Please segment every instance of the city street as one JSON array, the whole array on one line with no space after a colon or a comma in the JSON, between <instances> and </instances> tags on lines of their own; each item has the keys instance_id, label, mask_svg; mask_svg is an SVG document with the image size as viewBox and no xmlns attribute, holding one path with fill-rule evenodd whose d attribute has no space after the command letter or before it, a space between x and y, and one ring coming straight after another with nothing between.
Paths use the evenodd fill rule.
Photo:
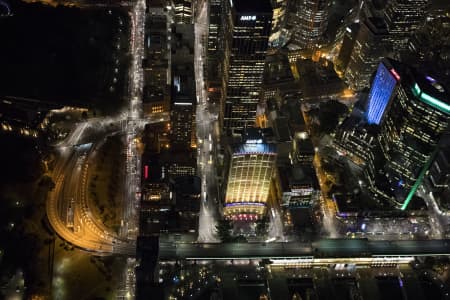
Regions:
<instances>
[{"instance_id":1,"label":"city street","mask_svg":"<svg viewBox=\"0 0 450 300\"><path fill-rule=\"evenodd\" d=\"M336 206L333 200L328 197L327 196L328 187L325 184L326 180L326 176L322 168L320 160L319 152L316 152L314 158L313 163L319 182L321 192L320 197L320 204L323 216L323 221L322 225L325 232L329 237L334 238L339 238L338 225L336 218ZM307 118L304 119L307 120Z\"/></svg>"},{"instance_id":2,"label":"city street","mask_svg":"<svg viewBox=\"0 0 450 300\"><path fill-rule=\"evenodd\" d=\"M105 255L116 254L135 255L135 241L137 234L138 214L140 195L140 157L136 147L135 138L146 122L160 122L168 119L168 115L161 116L156 120L143 120L141 104L143 81L143 73L141 65L141 60L143 56L143 47L145 20L145 1L138 1L131 11L130 15L132 24L130 45L132 56L132 64L130 68L128 90L130 102L128 111L121 113L117 118L93 118L76 126L65 140L56 145L61 152L53 174L56 185L55 189L48 198L47 207L47 212L51 225L63 239L82 249ZM96 220L89 209L89 202L86 197L87 183L86 177L89 165L89 157L96 144L85 145L80 147L75 147L86 140L85 134L88 130L101 131L105 126L111 124L122 125L122 129L125 133L127 145L126 154L126 167L122 225L119 235L112 233L104 226L100 220ZM119 289L119 298L126 295L134 296L134 276L135 259L128 259L122 280L123 283Z\"/></svg>"},{"instance_id":3,"label":"city street","mask_svg":"<svg viewBox=\"0 0 450 300\"><path fill-rule=\"evenodd\" d=\"M126 136L126 164L125 185L123 201L123 225L119 236L136 241L138 233L140 199L141 191L141 159L137 149L137 145L135 139L143 124L141 121L142 115L142 100L144 79L143 77L142 60L144 56L145 17L145 1L137 0L129 14L131 20L130 51L132 59L131 65L128 76L129 80L128 86L129 106L125 123L124 129ZM122 275L121 284L119 288L118 299L127 299L134 298L135 282L135 270L136 262L134 258L128 258L127 263Z\"/></svg>"},{"instance_id":4,"label":"city street","mask_svg":"<svg viewBox=\"0 0 450 300\"><path fill-rule=\"evenodd\" d=\"M207 3L205 0L200 6L195 23L195 54L194 59L196 78L197 102L196 121L198 153L198 172L202 182L201 207L199 221L198 242L218 242L215 226L217 222L218 210L217 206L218 202L217 176L216 175L215 158L216 144L218 140L218 136L214 128L217 121L217 114L213 106L208 102L203 73L205 56L205 47L204 42L207 35Z\"/></svg>"},{"instance_id":5,"label":"city street","mask_svg":"<svg viewBox=\"0 0 450 300\"><path fill-rule=\"evenodd\" d=\"M9 0L0 0L0 20L4 22L3 75L0 104L0 131L6 153L2 156L7 172L0 187L4 217L0 255L2 285L0 299L267 299L349 299L353 300L450 299L450 216L448 185L449 164L447 142L450 119L449 81L445 78L450 65L447 36L450 4L421 1L318 1L184 0L162 1L140 0L25 0L10 6Z\"/></svg>"},{"instance_id":6,"label":"city street","mask_svg":"<svg viewBox=\"0 0 450 300\"><path fill-rule=\"evenodd\" d=\"M269 212L269 218L270 220L268 232L268 241L279 242L285 242L286 240L285 235L284 237L283 223L282 216L280 212L280 208L271 208Z\"/></svg>"},{"instance_id":7,"label":"city street","mask_svg":"<svg viewBox=\"0 0 450 300\"><path fill-rule=\"evenodd\" d=\"M426 182L424 182L421 187L416 191L417 195L423 198L428 208L430 219L430 223L432 231L433 238L445 238L445 232L447 227L450 222L450 216L445 212L441 211L432 193L430 188Z\"/></svg>"},{"instance_id":8,"label":"city street","mask_svg":"<svg viewBox=\"0 0 450 300\"><path fill-rule=\"evenodd\" d=\"M101 221L94 218L91 210L90 203L87 198L87 178L90 156L93 155L93 144L87 144L71 148L63 148L54 168L53 175L55 183L55 188L49 195L46 208L49 221L52 226L59 236L71 244L84 250L101 254L110 254L115 253L120 254L131 255L134 253L135 243L131 241L122 240L113 232L104 226Z\"/></svg>"}]
</instances>

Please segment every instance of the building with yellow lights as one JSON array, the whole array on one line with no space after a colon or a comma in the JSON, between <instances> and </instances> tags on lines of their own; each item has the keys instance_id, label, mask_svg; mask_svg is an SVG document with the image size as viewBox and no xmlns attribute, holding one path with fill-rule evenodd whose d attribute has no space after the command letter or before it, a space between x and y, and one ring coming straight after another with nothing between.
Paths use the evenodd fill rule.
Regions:
<instances>
[{"instance_id":1,"label":"building with yellow lights","mask_svg":"<svg viewBox=\"0 0 450 300\"><path fill-rule=\"evenodd\" d=\"M276 156L276 148L274 144L270 144L264 143L262 139L257 139L253 140L248 140L244 143L235 147L231 159L225 199L224 216L229 219L234 220L254 221L260 219L266 214L272 177L275 169Z\"/></svg>"},{"instance_id":2,"label":"building with yellow lights","mask_svg":"<svg viewBox=\"0 0 450 300\"><path fill-rule=\"evenodd\" d=\"M171 105L170 109L171 129L171 148L180 151L191 151L191 149L196 147L195 138L196 87L194 65L194 25L178 24L172 27L172 46L171 85Z\"/></svg>"},{"instance_id":3,"label":"building with yellow lights","mask_svg":"<svg viewBox=\"0 0 450 300\"><path fill-rule=\"evenodd\" d=\"M158 114L170 112L170 58L171 52L168 19L165 11L166 7L165 1L147 1L147 9L151 12L147 17L147 24L144 45L144 58L142 62L144 75L143 99L143 112L145 117L153 117Z\"/></svg>"}]
</instances>

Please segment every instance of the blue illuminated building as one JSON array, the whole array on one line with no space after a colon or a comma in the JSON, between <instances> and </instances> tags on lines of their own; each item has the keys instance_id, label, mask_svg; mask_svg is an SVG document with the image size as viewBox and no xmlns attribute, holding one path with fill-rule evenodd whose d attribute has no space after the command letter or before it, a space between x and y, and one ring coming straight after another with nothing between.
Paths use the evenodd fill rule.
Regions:
<instances>
[{"instance_id":1,"label":"blue illuminated building","mask_svg":"<svg viewBox=\"0 0 450 300\"><path fill-rule=\"evenodd\" d=\"M394 91L398 81L400 80L400 77L393 67L390 64L387 60L383 59L379 64L375 78L372 84L368 99L368 105L366 113L367 124L374 124L379 125L381 121L385 111L390 101L394 94Z\"/></svg>"},{"instance_id":2,"label":"blue illuminated building","mask_svg":"<svg viewBox=\"0 0 450 300\"><path fill-rule=\"evenodd\" d=\"M369 102L374 100L373 104L369 103L367 111L367 119L369 123L380 124L380 132L378 137L383 163L381 170L385 175L385 179L378 178L376 183L380 191L388 195L395 205L405 210L413 198L425 177L436 153L437 146L441 137L448 129L450 118L450 95L448 90L435 79L412 67L390 59L384 59L378 71L373 85L378 84L377 80L385 83L383 87L387 94L380 100L381 96L375 97L376 93L371 91ZM381 110L386 110L379 114L374 113L377 101L387 101L387 104L379 104ZM384 77L390 78L390 82L377 78Z\"/></svg>"}]
</instances>

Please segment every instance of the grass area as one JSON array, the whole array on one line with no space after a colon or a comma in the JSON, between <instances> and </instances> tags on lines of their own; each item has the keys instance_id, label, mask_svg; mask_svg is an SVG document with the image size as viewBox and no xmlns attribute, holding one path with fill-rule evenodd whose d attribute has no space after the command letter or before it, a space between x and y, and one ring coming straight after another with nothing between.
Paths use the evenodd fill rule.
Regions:
<instances>
[{"instance_id":1,"label":"grass area","mask_svg":"<svg viewBox=\"0 0 450 300\"><path fill-rule=\"evenodd\" d=\"M107 138L106 142L97 150L97 156L91 164L88 182L88 195L91 202L95 205L94 214L100 217L104 224L117 232L120 226L122 201L123 176L124 172L123 152L124 146L121 135L115 135Z\"/></svg>"},{"instance_id":2,"label":"grass area","mask_svg":"<svg viewBox=\"0 0 450 300\"><path fill-rule=\"evenodd\" d=\"M42 163L42 154L37 148L36 140L13 135L0 135L0 144L5 146L0 148L0 164L4 170L0 176L0 284L2 285L9 280L10 276L19 270L23 271L27 293L44 293L49 290L48 271L47 256L40 253L48 252L47 245L52 233L44 228L45 214L45 203L47 191L52 188L53 183L49 177L43 176L45 169Z\"/></svg>"},{"instance_id":3,"label":"grass area","mask_svg":"<svg viewBox=\"0 0 450 300\"><path fill-rule=\"evenodd\" d=\"M48 299L114 299L120 277L125 267L125 259L118 257L96 257L90 254L74 248L63 241L53 233L46 221L45 204L47 189L38 179L36 182L18 183L0 187L1 210L0 247L2 254L0 258L0 282L4 285L8 282L8 278L18 270L22 270L24 273L26 292L23 299L30 299L32 295L44 296ZM9 223L15 223L14 228L8 228ZM4 299L1 290L0 299Z\"/></svg>"},{"instance_id":4,"label":"grass area","mask_svg":"<svg viewBox=\"0 0 450 300\"><path fill-rule=\"evenodd\" d=\"M2 280L7 280L11 274L18 270L22 270L24 273L25 284L28 295L32 294L47 295L50 289L49 247L53 237L52 231L45 227L46 220L45 203L48 186L41 184L41 179L31 182L9 184L8 186L0 186L0 196L1 194L0 208L2 224L0 231L0 249L2 249L3 258L0 265Z\"/></svg>"}]
</instances>

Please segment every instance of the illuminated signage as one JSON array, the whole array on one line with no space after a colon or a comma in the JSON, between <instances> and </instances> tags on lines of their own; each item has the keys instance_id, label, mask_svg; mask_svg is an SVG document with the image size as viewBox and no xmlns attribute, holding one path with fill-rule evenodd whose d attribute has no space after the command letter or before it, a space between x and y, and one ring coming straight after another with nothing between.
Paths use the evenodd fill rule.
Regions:
<instances>
[{"instance_id":1,"label":"illuminated signage","mask_svg":"<svg viewBox=\"0 0 450 300\"><path fill-rule=\"evenodd\" d=\"M253 202L233 202L231 203L227 203L224 205L228 207L237 206L263 206L267 205L265 203Z\"/></svg>"},{"instance_id":2,"label":"illuminated signage","mask_svg":"<svg viewBox=\"0 0 450 300\"><path fill-rule=\"evenodd\" d=\"M253 139L252 140L248 140L247 139L246 144L261 144L263 143L262 139Z\"/></svg>"},{"instance_id":3,"label":"illuminated signage","mask_svg":"<svg viewBox=\"0 0 450 300\"><path fill-rule=\"evenodd\" d=\"M149 174L149 169L148 165L145 165L144 170L144 178L147 179Z\"/></svg>"},{"instance_id":4,"label":"illuminated signage","mask_svg":"<svg viewBox=\"0 0 450 300\"><path fill-rule=\"evenodd\" d=\"M429 95L422 91L417 83L416 82L414 86L412 89L412 93L421 100L431 106L447 114L450 114L450 105L447 104L438 99L435 98Z\"/></svg>"},{"instance_id":5,"label":"illuminated signage","mask_svg":"<svg viewBox=\"0 0 450 300\"><path fill-rule=\"evenodd\" d=\"M433 78L429 76L426 76L426 79L431 82L435 82L437 81Z\"/></svg>"},{"instance_id":6,"label":"illuminated signage","mask_svg":"<svg viewBox=\"0 0 450 300\"><path fill-rule=\"evenodd\" d=\"M401 80L400 79L400 76L399 75L396 71L395 69L390 69L391 74L394 76L397 81Z\"/></svg>"},{"instance_id":7,"label":"illuminated signage","mask_svg":"<svg viewBox=\"0 0 450 300\"><path fill-rule=\"evenodd\" d=\"M240 20L243 21L252 21L256 20L256 16L241 16Z\"/></svg>"}]
</instances>

